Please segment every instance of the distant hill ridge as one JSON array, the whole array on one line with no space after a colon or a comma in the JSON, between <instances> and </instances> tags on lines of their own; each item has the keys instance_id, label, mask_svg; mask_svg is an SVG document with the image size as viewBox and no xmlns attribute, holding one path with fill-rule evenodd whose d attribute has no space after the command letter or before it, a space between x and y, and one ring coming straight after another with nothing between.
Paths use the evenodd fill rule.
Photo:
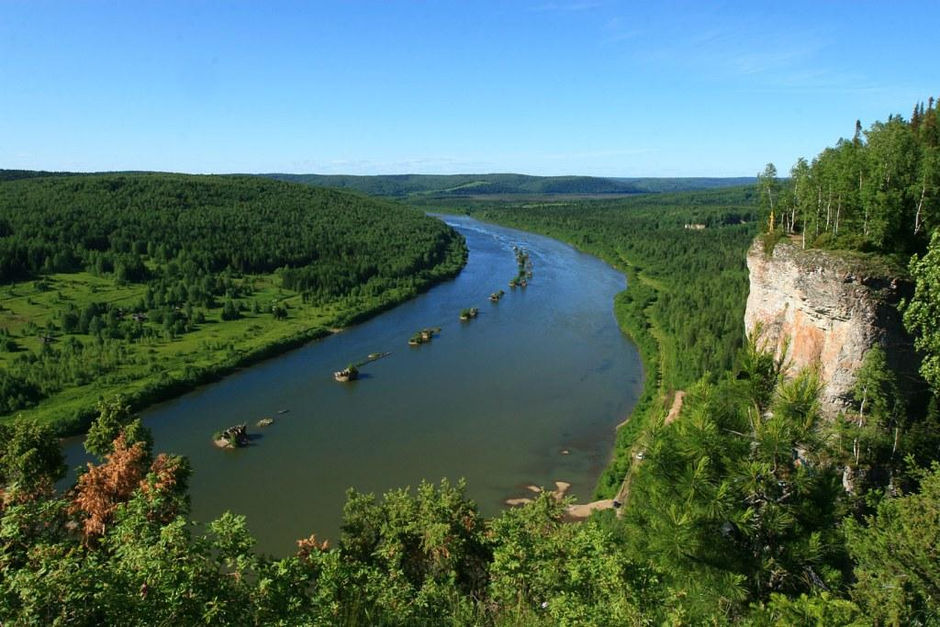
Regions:
<instances>
[{"instance_id":1,"label":"distant hill ridge","mask_svg":"<svg viewBox=\"0 0 940 627\"><path fill-rule=\"evenodd\" d=\"M417 174L383 175L337 175L269 173L253 175L284 181L322 187L344 188L375 196L400 197L454 197L516 195L622 195L690 191L739 186L756 183L756 177L664 177L612 178L585 176L537 176L507 173L439 175ZM0 182L28 178L54 176L81 176L93 173L85 173L0 169ZM127 171L110 174L127 174L133 172Z\"/></svg>"},{"instance_id":2,"label":"distant hill ridge","mask_svg":"<svg viewBox=\"0 0 940 627\"><path fill-rule=\"evenodd\" d=\"M366 176L270 173L261 175L280 180L319 186L346 188L373 195L401 197L416 196L448 196L523 195L619 195L699 190L754 184L756 177L717 178L701 177L659 178L654 177L634 178L611 178L584 176L536 176L506 173L479 174L431 175L415 174Z\"/></svg>"}]
</instances>

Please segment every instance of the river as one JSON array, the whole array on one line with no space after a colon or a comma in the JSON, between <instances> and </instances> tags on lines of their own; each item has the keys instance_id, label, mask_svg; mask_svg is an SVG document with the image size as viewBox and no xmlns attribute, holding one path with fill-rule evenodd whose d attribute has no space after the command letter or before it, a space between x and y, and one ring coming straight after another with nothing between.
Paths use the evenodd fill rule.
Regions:
<instances>
[{"instance_id":1,"label":"river","mask_svg":"<svg viewBox=\"0 0 940 627\"><path fill-rule=\"evenodd\" d=\"M595 483L613 450L615 426L631 411L642 389L642 366L635 347L619 330L612 311L613 295L625 288L625 277L597 259L550 238L482 223L465 216L440 216L465 236L470 253L466 267L455 279L362 324L267 361L144 412L141 417L154 434L155 450L186 455L191 462L191 518L205 523L227 510L245 515L261 551L281 556L293 551L296 539L315 534L336 542L347 488L379 494L428 480L467 478L469 495L486 515L500 511L506 498L526 496L528 484L551 486L555 480L567 481L579 503L591 500ZM230 452L210 445L211 433L244 421L259 437L248 447ZM509 289L507 282L517 273L513 245L529 251L535 272L527 288ZM369 355L389 351L391 356L363 366L361 380L337 384L330 373ZM429 344L409 348L407 338L423 327L441 327L441 333ZM72 441L65 447L70 468L84 462L80 441ZM476 320L459 322L459 310L474 305L481 310ZM253 423L265 416L275 417L275 424L260 430ZM500 288L507 293L497 305L489 302L487 296Z\"/></svg>"}]
</instances>

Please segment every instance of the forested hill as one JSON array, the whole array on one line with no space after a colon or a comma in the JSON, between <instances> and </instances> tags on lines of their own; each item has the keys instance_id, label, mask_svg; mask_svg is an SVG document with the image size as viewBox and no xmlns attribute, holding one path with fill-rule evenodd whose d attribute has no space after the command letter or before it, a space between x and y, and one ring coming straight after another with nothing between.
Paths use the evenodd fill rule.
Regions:
<instances>
[{"instance_id":1,"label":"forested hill","mask_svg":"<svg viewBox=\"0 0 940 627\"><path fill-rule=\"evenodd\" d=\"M757 181L754 177L617 177L565 176L534 176L508 173L437 175L418 174L374 175L369 176L270 173L258 175L230 175L235 177L254 176L321 187L346 189L376 196L403 198L427 197L510 196L537 196L552 195L585 196L623 195L704 190L749 185ZM0 169L0 182L14 180L52 176L98 176L106 173L87 174L85 173ZM134 175L144 173L130 171L107 173Z\"/></svg>"},{"instance_id":2,"label":"forested hill","mask_svg":"<svg viewBox=\"0 0 940 627\"><path fill-rule=\"evenodd\" d=\"M736 186L753 183L755 179L747 177L735 178L610 178L579 176L532 176L517 174L483 174L427 175L414 174L363 176L271 173L264 176L276 179L318 186L352 189L372 195L396 197L446 197L524 195L620 195L694 190Z\"/></svg>"},{"instance_id":3,"label":"forested hill","mask_svg":"<svg viewBox=\"0 0 940 627\"><path fill-rule=\"evenodd\" d=\"M36 170L26 170L0 169L0 182L23 179L53 176L66 176L73 175L73 173L61 172L55 172Z\"/></svg>"},{"instance_id":4,"label":"forested hill","mask_svg":"<svg viewBox=\"0 0 940 627\"><path fill-rule=\"evenodd\" d=\"M71 430L93 409L97 396L108 389L121 390L142 403L203 381L280 346L297 343L404 300L438 280L458 273L467 253L462 237L444 223L400 204L345 191L316 188L257 177L194 176L171 174L111 174L23 178L0 183L0 419L24 410Z\"/></svg>"},{"instance_id":5,"label":"forested hill","mask_svg":"<svg viewBox=\"0 0 940 627\"><path fill-rule=\"evenodd\" d=\"M0 284L36 277L43 273L116 268L132 280L148 275L147 259L194 264L202 272L269 272L281 267L297 268L316 263L318 280L310 280L309 289L334 290L336 282L347 288L365 282L375 276L403 276L428 261L453 237L447 228L407 208L340 191L307 187L258 178L145 174L32 178L2 184L0 195Z\"/></svg>"}]
</instances>

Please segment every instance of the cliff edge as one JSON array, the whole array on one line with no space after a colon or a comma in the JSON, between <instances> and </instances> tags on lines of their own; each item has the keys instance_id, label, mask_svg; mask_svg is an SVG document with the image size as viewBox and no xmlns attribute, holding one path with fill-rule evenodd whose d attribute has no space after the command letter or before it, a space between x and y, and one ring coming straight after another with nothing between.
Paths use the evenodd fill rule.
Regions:
<instances>
[{"instance_id":1,"label":"cliff edge","mask_svg":"<svg viewBox=\"0 0 940 627\"><path fill-rule=\"evenodd\" d=\"M820 399L824 415L834 416L849 404L856 374L868 350L875 345L882 345L888 357L888 366L897 373L899 381L916 379L918 361L914 353L912 340L904 328L896 305L913 291L908 281L838 252L818 250L803 250L796 244L786 240L777 243L771 254L765 254L762 240L758 237L747 253L750 285L745 314L745 328L750 336L759 325L762 331L758 344L774 351L778 358L785 349L792 373L808 367L817 367L823 387Z\"/></svg>"}]
</instances>

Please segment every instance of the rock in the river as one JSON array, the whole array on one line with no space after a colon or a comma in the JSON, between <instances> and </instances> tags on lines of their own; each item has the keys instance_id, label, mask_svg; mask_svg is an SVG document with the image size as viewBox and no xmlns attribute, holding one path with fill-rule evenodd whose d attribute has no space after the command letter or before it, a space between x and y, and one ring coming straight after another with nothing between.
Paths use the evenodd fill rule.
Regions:
<instances>
[{"instance_id":1,"label":"rock in the river","mask_svg":"<svg viewBox=\"0 0 940 627\"><path fill-rule=\"evenodd\" d=\"M217 434L213 441L216 446L220 448L237 448L247 445L249 440L247 432L247 424L241 424L232 426Z\"/></svg>"}]
</instances>

